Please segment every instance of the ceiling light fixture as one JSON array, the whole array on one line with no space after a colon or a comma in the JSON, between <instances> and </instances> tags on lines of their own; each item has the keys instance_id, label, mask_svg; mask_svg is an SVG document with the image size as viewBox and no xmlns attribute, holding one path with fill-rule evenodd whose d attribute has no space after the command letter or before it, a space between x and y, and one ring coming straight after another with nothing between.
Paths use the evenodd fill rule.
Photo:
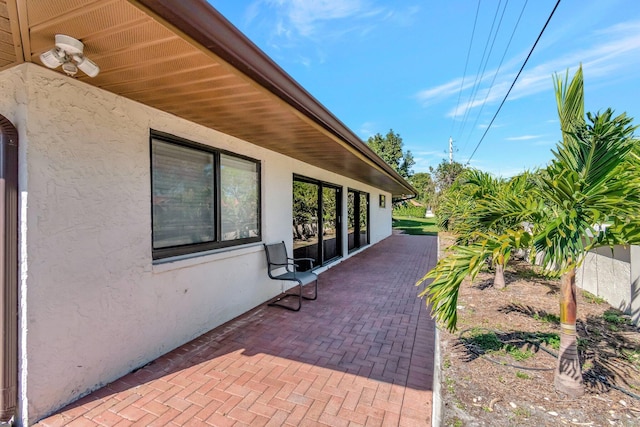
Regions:
<instances>
[{"instance_id":1,"label":"ceiling light fixture","mask_svg":"<svg viewBox=\"0 0 640 427\"><path fill-rule=\"evenodd\" d=\"M83 55L84 44L75 38L65 35L59 34L55 34L55 48L41 54L40 59L44 65L49 68L54 69L61 65L64 72L70 76L74 76L79 69L91 77L96 77L100 71L100 67L92 61Z\"/></svg>"}]
</instances>

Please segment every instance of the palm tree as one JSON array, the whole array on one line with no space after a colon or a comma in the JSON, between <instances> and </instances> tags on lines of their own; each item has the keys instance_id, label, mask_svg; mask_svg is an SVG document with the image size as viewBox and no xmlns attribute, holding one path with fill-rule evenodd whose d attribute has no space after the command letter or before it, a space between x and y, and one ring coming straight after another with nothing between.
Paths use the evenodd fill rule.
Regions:
<instances>
[{"instance_id":1,"label":"palm tree","mask_svg":"<svg viewBox=\"0 0 640 427\"><path fill-rule=\"evenodd\" d=\"M522 247L532 243L534 250L542 255L542 263L545 271L562 275L560 297L561 345L554 382L557 389L573 397L580 396L584 391L580 364L577 351L575 270L589 250L604 245L640 243L640 165L640 147L633 134L635 128L624 114L614 117L611 109L596 115L587 114L588 124L584 119L582 70L580 66L570 83L556 76L555 87L563 138L553 153L554 158L546 169L539 174L539 187L517 200L512 200L513 204L497 202L485 204L483 215L496 221L502 216L521 221L529 221L535 224L532 235L522 230L510 230L500 235L488 234L468 247L454 246L448 256L444 258L418 283L431 278L433 282L419 295L426 297L427 304L432 304L432 313L437 320L445 323L448 329L455 330L457 298L460 284L465 277L473 279L480 269L482 260L501 247Z\"/></svg>"},{"instance_id":2,"label":"palm tree","mask_svg":"<svg viewBox=\"0 0 640 427\"><path fill-rule=\"evenodd\" d=\"M543 261L546 266L553 266L562 272L560 299L561 344L555 378L556 389L574 397L581 395L584 391L577 349L576 319L577 311L576 297L575 270L589 250L605 244L618 243L634 243L620 232L620 227L636 217L635 225L638 226L637 217L640 206L638 191L640 180L632 154L637 141L633 135L635 127L631 126L631 119L623 114L615 117L610 109L598 114L587 114L588 124L584 120L582 70L581 66L569 85L556 75L555 87L563 140L554 153L556 157L547 168L538 192L545 203L548 220L541 232L536 235L533 241L535 249L545 255ZM614 226L606 233L601 230L606 225Z\"/></svg>"},{"instance_id":3,"label":"palm tree","mask_svg":"<svg viewBox=\"0 0 640 427\"><path fill-rule=\"evenodd\" d=\"M457 181L445 194L443 199L444 213L443 220L439 223L444 230L456 232L458 245L467 245L478 240L495 238L504 234L509 230L521 230L523 221L521 217L505 215L496 207L506 206L517 206L520 199L532 189L533 182L530 173L526 172L509 180L497 177L485 172L475 169L467 169L459 177ZM488 256L495 270L493 286L503 289L506 285L504 271L511 255L512 247L501 244L490 245L492 253Z\"/></svg>"}]
</instances>

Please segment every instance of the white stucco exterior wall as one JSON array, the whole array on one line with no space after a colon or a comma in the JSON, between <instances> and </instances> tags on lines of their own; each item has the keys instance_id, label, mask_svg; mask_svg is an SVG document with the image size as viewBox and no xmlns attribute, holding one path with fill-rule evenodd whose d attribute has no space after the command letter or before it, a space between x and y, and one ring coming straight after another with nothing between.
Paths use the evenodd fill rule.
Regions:
<instances>
[{"instance_id":1,"label":"white stucco exterior wall","mask_svg":"<svg viewBox=\"0 0 640 427\"><path fill-rule=\"evenodd\" d=\"M136 103L35 65L25 64L0 73L0 111L17 126L20 136L21 246L21 385L21 416L24 423L35 421L88 392L115 379L203 333L268 300L281 291L281 284L267 278L262 244L256 244L174 262L154 264L151 255L150 178L149 132L150 128L261 160L262 164L262 230L264 242L284 240L291 246L292 200L292 177L294 173L343 186L346 212L346 189L351 188L370 193L370 236L372 245L391 234L391 194ZM378 207L379 194L387 196L386 208ZM345 237L343 245L344 258L348 257Z\"/></svg>"},{"instance_id":2,"label":"white stucco exterior wall","mask_svg":"<svg viewBox=\"0 0 640 427\"><path fill-rule=\"evenodd\" d=\"M602 247L588 253L583 263L577 271L576 283L580 288L605 299L611 305L630 315L636 325L640 325L640 246L614 246L613 251L608 247Z\"/></svg>"},{"instance_id":3,"label":"white stucco exterior wall","mask_svg":"<svg viewBox=\"0 0 640 427\"><path fill-rule=\"evenodd\" d=\"M629 311L636 326L640 326L640 246L636 245L630 246L630 256L631 288L631 301Z\"/></svg>"}]
</instances>

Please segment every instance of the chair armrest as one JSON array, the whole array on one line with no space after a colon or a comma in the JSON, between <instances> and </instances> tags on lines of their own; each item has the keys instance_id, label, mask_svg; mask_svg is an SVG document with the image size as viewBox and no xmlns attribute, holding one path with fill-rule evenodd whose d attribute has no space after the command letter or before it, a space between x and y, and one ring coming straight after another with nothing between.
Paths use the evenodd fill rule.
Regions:
<instances>
[{"instance_id":1,"label":"chair armrest","mask_svg":"<svg viewBox=\"0 0 640 427\"><path fill-rule=\"evenodd\" d=\"M295 261L293 262L300 261L309 261L311 269L313 269L313 262L316 260L312 258L296 258L291 260ZM295 264L293 264L297 267L299 265Z\"/></svg>"},{"instance_id":2,"label":"chair armrest","mask_svg":"<svg viewBox=\"0 0 640 427\"><path fill-rule=\"evenodd\" d=\"M275 263L272 262L268 263L271 266L275 266L284 267L291 266L289 265L295 266L295 264L291 262L285 263Z\"/></svg>"}]
</instances>

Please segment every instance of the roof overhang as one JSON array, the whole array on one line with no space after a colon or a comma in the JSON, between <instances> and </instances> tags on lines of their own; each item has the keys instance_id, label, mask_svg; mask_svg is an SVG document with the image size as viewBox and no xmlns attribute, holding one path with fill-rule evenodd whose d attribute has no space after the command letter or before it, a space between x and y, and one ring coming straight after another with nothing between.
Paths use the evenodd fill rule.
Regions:
<instances>
[{"instance_id":1,"label":"roof overhang","mask_svg":"<svg viewBox=\"0 0 640 427\"><path fill-rule=\"evenodd\" d=\"M0 0L0 70L25 62L40 64L39 54L52 48L55 33L67 34L85 43L85 54L100 66L102 72L93 79L79 72L76 78L89 84L299 160L390 192L395 197L416 195L416 191L396 172L374 153L368 146L210 5L203 0Z\"/></svg>"}]
</instances>

